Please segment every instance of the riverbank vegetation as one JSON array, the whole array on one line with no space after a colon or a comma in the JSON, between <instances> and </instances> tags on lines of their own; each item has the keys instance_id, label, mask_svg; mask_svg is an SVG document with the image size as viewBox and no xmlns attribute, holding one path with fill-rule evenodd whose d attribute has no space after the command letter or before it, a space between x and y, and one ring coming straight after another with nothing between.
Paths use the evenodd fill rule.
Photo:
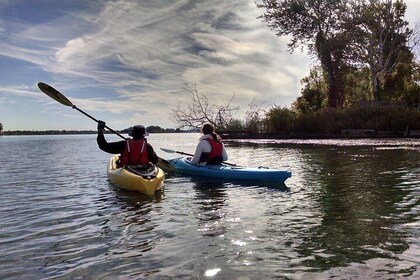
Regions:
<instances>
[{"instance_id":1,"label":"riverbank vegetation","mask_svg":"<svg viewBox=\"0 0 420 280\"><path fill-rule=\"evenodd\" d=\"M205 122L210 122L220 131L243 131L289 134L339 134L343 131L362 130L397 132L415 130L420 130L420 68L418 57L420 28L418 23L413 30L404 19L406 8L404 1L379 0L337 1L264 0L257 6L265 12L260 17L279 36L289 36L291 40L289 46L291 53L296 49L306 49L316 62L311 68L309 76L303 78L301 94L290 107L282 107L274 105L267 109L260 108L253 100L243 118L238 118L239 108L233 105L233 97L226 105L213 105L205 95L198 92L196 87L188 91L192 94L191 104L179 104L177 108L172 108L172 116L181 127L199 127Z\"/></svg>"},{"instance_id":2,"label":"riverbank vegetation","mask_svg":"<svg viewBox=\"0 0 420 280\"><path fill-rule=\"evenodd\" d=\"M83 134L95 134L98 132L95 130L15 130L11 131L11 130L4 131L0 130L0 134L5 135L50 135ZM196 132L196 129L189 130L185 130L169 128L163 128L159 126L148 126L145 130L149 133L177 133ZM124 134L128 134L130 127L122 130L115 130L119 133ZM108 131L105 133L113 133Z\"/></svg>"},{"instance_id":3,"label":"riverbank vegetation","mask_svg":"<svg viewBox=\"0 0 420 280\"><path fill-rule=\"evenodd\" d=\"M412 108L396 106L391 103L387 105L382 103L370 105L361 103L342 110L326 108L302 114L290 109L275 107L269 109L260 131L271 133L276 133L289 134L293 133L314 134L342 134L346 131L357 130L372 130L374 134L380 131L384 134L386 132L390 134L402 134L406 135L412 130L420 130L420 111Z\"/></svg>"}]
</instances>

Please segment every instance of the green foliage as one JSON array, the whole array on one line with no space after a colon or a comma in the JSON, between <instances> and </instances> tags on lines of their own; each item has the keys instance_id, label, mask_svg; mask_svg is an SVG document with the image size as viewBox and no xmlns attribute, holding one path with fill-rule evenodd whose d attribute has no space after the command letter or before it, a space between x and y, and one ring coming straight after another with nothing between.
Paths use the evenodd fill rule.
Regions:
<instances>
[{"instance_id":1,"label":"green foliage","mask_svg":"<svg viewBox=\"0 0 420 280\"><path fill-rule=\"evenodd\" d=\"M340 115L342 111L335 109L325 108L315 112L311 112L307 114L302 114L297 117L296 122L295 128L295 132L299 133L320 134L334 134L339 133L341 125L339 121Z\"/></svg>"},{"instance_id":2,"label":"green foliage","mask_svg":"<svg viewBox=\"0 0 420 280\"><path fill-rule=\"evenodd\" d=\"M344 91L345 95L343 104L345 108L352 106L352 104L356 103L359 101L364 101L371 100L372 98L371 82L370 79L369 69L366 67L360 69L353 67L349 67L345 74L344 83Z\"/></svg>"},{"instance_id":3,"label":"green foliage","mask_svg":"<svg viewBox=\"0 0 420 280\"><path fill-rule=\"evenodd\" d=\"M248 105L248 109L245 113L245 126L246 130L254 132L259 132L261 129L261 123L265 113L261 106L255 102L254 98Z\"/></svg>"},{"instance_id":4,"label":"green foliage","mask_svg":"<svg viewBox=\"0 0 420 280\"><path fill-rule=\"evenodd\" d=\"M358 104L343 110L327 108L302 114L298 114L291 110L286 108L274 107L270 109L266 116L266 121L268 124L268 132L275 133L286 133L327 134L340 134L341 130L352 129L367 129L379 131L386 131L399 132L404 131L407 127L411 129L420 129L420 111L402 106L392 103L379 103L375 102L373 103L367 102Z\"/></svg>"},{"instance_id":5,"label":"green foliage","mask_svg":"<svg viewBox=\"0 0 420 280\"><path fill-rule=\"evenodd\" d=\"M276 33L279 36L287 35L291 38L290 49L293 50L299 47L306 46L310 53L316 57L327 77L326 81L328 85L327 92L327 102L328 106L333 108L342 107L344 93L343 92L343 81L346 56L350 53L349 48L354 37L350 29L346 29L345 19L347 18L342 15L348 14L349 7L346 0L326 0L322 1L314 0L305 1L301 0L286 0L282 1L274 0L264 0L257 7L265 9L265 13L261 17ZM306 98L297 106L304 110L311 108L304 108L310 106L309 102ZM317 93L321 93L318 88Z\"/></svg>"},{"instance_id":6,"label":"green foliage","mask_svg":"<svg viewBox=\"0 0 420 280\"><path fill-rule=\"evenodd\" d=\"M406 5L402 0L374 0L364 1L326 0L322 1L314 0L264 0L256 6L265 10L260 18L280 36L290 36L290 50L305 46L317 59L320 67L311 70L310 76L301 80L304 85L301 96L293 105L294 109L302 114L318 110L324 107L337 108L346 108L360 100L399 100L406 99L411 103L416 103L414 94L416 90L413 84L413 70L416 66L408 43L413 33L405 19Z\"/></svg>"},{"instance_id":7,"label":"green foliage","mask_svg":"<svg viewBox=\"0 0 420 280\"><path fill-rule=\"evenodd\" d=\"M394 71L387 76L386 81L380 93L383 101L403 101L408 107L415 108L419 107L420 91L420 67L414 60L414 55L410 52L406 51L401 53L400 57L400 61L396 66ZM301 81L303 86L302 95L296 99L292 106L295 111L301 114L317 111L327 107L327 77L323 74L323 70L318 65L311 69L310 74ZM343 102L343 108L348 108L360 101L370 101L374 99L370 77L370 71L368 67L356 68L358 67L347 67L343 80L343 87L344 91Z\"/></svg>"},{"instance_id":8,"label":"green foliage","mask_svg":"<svg viewBox=\"0 0 420 280\"><path fill-rule=\"evenodd\" d=\"M420 123L420 112L414 109L407 108L403 106L398 106L398 104L381 102L379 103L374 103L370 106L362 105L356 105L344 111L345 120L344 118L342 122L352 129L374 129L380 131L404 131L407 127L419 129Z\"/></svg>"},{"instance_id":9,"label":"green foliage","mask_svg":"<svg viewBox=\"0 0 420 280\"><path fill-rule=\"evenodd\" d=\"M328 85L323 74L322 68L320 66L316 66L312 68L308 77L303 78L301 82L304 86L302 90L302 96L298 97L296 101L292 104L292 108L296 111L300 113L306 113L319 110L327 105Z\"/></svg>"},{"instance_id":10,"label":"green foliage","mask_svg":"<svg viewBox=\"0 0 420 280\"><path fill-rule=\"evenodd\" d=\"M262 130L262 126L263 120L265 116L265 111L261 107L261 105L256 103L254 98L248 105L247 111L245 112L245 116L243 120L235 118L231 118L225 129L225 130L230 131L240 131L259 132Z\"/></svg>"},{"instance_id":11,"label":"green foliage","mask_svg":"<svg viewBox=\"0 0 420 280\"><path fill-rule=\"evenodd\" d=\"M292 131L294 127L294 121L296 118L296 114L293 110L286 108L282 108L277 106L273 106L275 107L270 108L267 113L266 116L266 121L268 129L268 132L275 132L288 133Z\"/></svg>"},{"instance_id":12,"label":"green foliage","mask_svg":"<svg viewBox=\"0 0 420 280\"><path fill-rule=\"evenodd\" d=\"M387 76L384 84L384 88L382 94L383 100L392 101L401 100L406 101L407 105L414 107L419 104L419 94L418 90L419 86L417 76L418 78L419 65L414 62L414 56L410 51L406 51L400 55L400 63L397 64L394 71Z\"/></svg>"},{"instance_id":13,"label":"green foliage","mask_svg":"<svg viewBox=\"0 0 420 280\"><path fill-rule=\"evenodd\" d=\"M165 132L165 129L164 129L159 126L148 126L146 129L147 132L152 133L161 133Z\"/></svg>"},{"instance_id":14,"label":"green foliage","mask_svg":"<svg viewBox=\"0 0 420 280\"><path fill-rule=\"evenodd\" d=\"M234 131L241 131L246 130L246 127L241 120L237 119L231 119L227 127L227 130Z\"/></svg>"},{"instance_id":15,"label":"green foliage","mask_svg":"<svg viewBox=\"0 0 420 280\"><path fill-rule=\"evenodd\" d=\"M420 108L420 85L416 84L412 84L412 86L403 93L402 100L411 108Z\"/></svg>"}]
</instances>

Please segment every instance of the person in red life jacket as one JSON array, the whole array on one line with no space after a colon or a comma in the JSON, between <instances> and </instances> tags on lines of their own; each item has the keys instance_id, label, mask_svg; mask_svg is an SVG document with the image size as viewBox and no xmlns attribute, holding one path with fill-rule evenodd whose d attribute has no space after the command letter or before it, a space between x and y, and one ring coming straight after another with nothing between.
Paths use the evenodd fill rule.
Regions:
<instances>
[{"instance_id":1,"label":"person in red life jacket","mask_svg":"<svg viewBox=\"0 0 420 280\"><path fill-rule=\"evenodd\" d=\"M100 149L106 152L114 154L120 154L119 162L116 164L120 167L127 165L146 165L150 162L154 164L158 163L158 157L154 151L152 146L148 143L145 137L148 135L146 131L144 126L140 125L135 125L129 133L132 138L126 140L115 142L107 142L104 136L105 122L101 121L98 121L98 129L97 142Z\"/></svg>"},{"instance_id":2,"label":"person in red life jacket","mask_svg":"<svg viewBox=\"0 0 420 280\"><path fill-rule=\"evenodd\" d=\"M194 164L205 165L218 165L227 160L228 156L223 143L220 136L215 132L212 124L207 123L202 126L201 132L204 134L200 137L200 141L196 148L194 156L190 162Z\"/></svg>"}]
</instances>

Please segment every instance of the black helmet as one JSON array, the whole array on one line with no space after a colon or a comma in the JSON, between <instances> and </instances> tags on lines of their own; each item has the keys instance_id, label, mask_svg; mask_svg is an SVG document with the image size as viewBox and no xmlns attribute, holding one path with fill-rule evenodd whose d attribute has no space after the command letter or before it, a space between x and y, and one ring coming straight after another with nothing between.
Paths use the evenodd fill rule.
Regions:
<instances>
[{"instance_id":1,"label":"black helmet","mask_svg":"<svg viewBox=\"0 0 420 280\"><path fill-rule=\"evenodd\" d=\"M130 130L128 134L132 137L136 139L143 138L145 136L149 135L146 131L145 127L142 125L134 125Z\"/></svg>"}]
</instances>

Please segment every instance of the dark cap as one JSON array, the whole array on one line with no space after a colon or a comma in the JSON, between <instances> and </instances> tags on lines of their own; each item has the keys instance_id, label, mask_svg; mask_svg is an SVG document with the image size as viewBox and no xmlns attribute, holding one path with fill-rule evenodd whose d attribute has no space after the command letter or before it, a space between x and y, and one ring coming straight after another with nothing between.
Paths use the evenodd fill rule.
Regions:
<instances>
[{"instance_id":1,"label":"dark cap","mask_svg":"<svg viewBox=\"0 0 420 280\"><path fill-rule=\"evenodd\" d=\"M129 132L129 136L131 136L136 139L141 138L145 136L149 135L146 131L145 127L142 125L134 125Z\"/></svg>"}]
</instances>

